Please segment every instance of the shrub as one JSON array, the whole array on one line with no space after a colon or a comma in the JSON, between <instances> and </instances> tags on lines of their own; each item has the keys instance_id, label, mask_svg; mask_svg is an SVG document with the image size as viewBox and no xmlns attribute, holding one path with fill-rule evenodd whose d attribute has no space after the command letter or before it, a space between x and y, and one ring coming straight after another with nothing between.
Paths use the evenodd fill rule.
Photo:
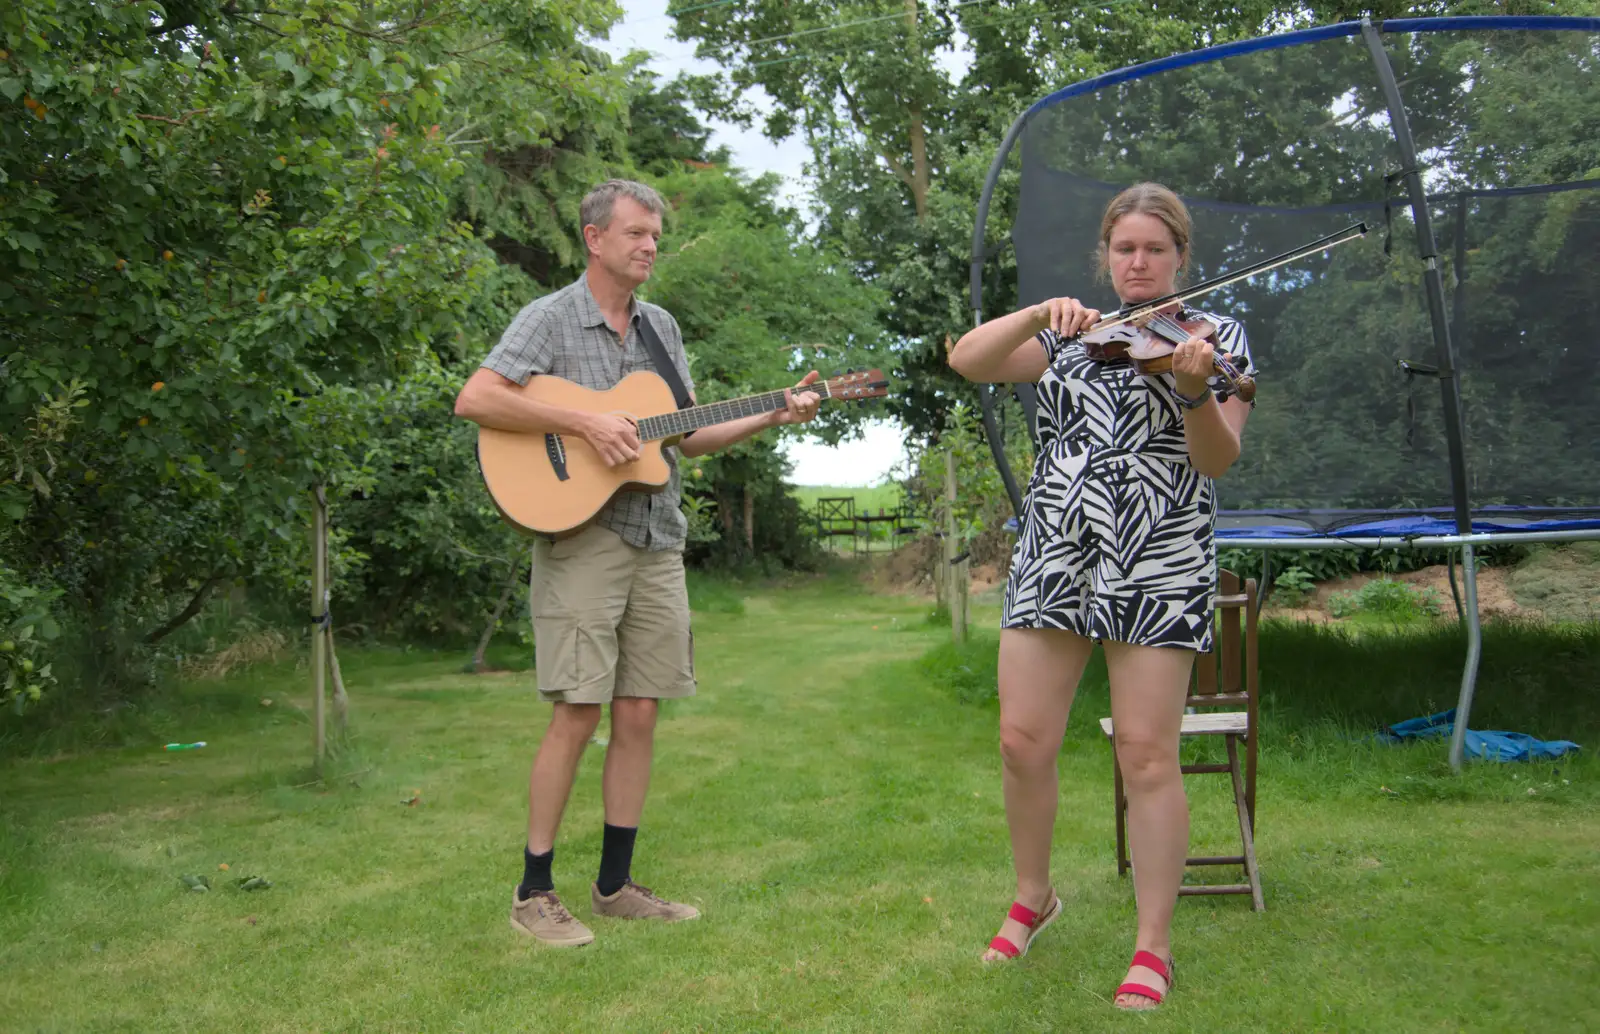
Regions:
<instances>
[{"instance_id":1,"label":"shrub","mask_svg":"<svg viewBox=\"0 0 1600 1034\"><path fill-rule=\"evenodd\" d=\"M1288 607L1297 607L1306 601L1315 590L1315 580L1309 572L1299 566L1291 566L1276 576L1272 594L1272 601L1278 605Z\"/></svg>"},{"instance_id":2,"label":"shrub","mask_svg":"<svg viewBox=\"0 0 1600 1034\"><path fill-rule=\"evenodd\" d=\"M50 605L60 594L59 590L43 590L21 583L10 569L0 563L0 705L9 705L19 712L38 700L56 680L44 654L46 642L59 636L59 626L50 613Z\"/></svg>"},{"instance_id":3,"label":"shrub","mask_svg":"<svg viewBox=\"0 0 1600 1034\"><path fill-rule=\"evenodd\" d=\"M1336 618L1350 617L1358 612L1402 621L1423 617L1436 617L1442 612L1438 594L1430 589L1422 589L1391 579L1381 578L1370 582L1356 590L1336 593L1329 599L1329 611Z\"/></svg>"}]
</instances>

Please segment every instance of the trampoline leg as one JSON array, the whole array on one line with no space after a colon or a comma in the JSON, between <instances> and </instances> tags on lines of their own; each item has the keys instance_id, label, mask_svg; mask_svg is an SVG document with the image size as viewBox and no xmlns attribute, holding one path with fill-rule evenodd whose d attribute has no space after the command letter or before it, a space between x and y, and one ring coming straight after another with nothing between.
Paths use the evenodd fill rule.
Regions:
<instances>
[{"instance_id":1,"label":"trampoline leg","mask_svg":"<svg viewBox=\"0 0 1600 1034\"><path fill-rule=\"evenodd\" d=\"M1454 723L1448 761L1453 771L1459 772L1463 761L1465 734L1468 728L1481 650L1481 626L1477 596L1476 567L1473 545L1465 542L1462 546L1462 578L1465 600L1465 614L1468 636L1468 651Z\"/></svg>"}]
</instances>

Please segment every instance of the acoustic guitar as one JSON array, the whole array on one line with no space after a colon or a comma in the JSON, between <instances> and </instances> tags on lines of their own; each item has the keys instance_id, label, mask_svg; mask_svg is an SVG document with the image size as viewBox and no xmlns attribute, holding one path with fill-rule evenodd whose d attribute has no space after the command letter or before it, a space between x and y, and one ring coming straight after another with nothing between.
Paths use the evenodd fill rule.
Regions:
<instances>
[{"instance_id":1,"label":"acoustic guitar","mask_svg":"<svg viewBox=\"0 0 1600 1034\"><path fill-rule=\"evenodd\" d=\"M526 433L480 427L477 448L480 469L488 489L503 518L525 534L561 537L581 531L621 490L655 492L665 488L671 472L661 451L694 430L786 408L784 389L677 410L670 386L653 371L636 371L608 390L596 391L555 376L537 375L519 389L528 398L562 408L624 416L635 422L642 447L640 458L611 468L583 437L550 433ZM804 388L826 400L866 399L888 395L888 383L879 369L822 379Z\"/></svg>"}]
</instances>

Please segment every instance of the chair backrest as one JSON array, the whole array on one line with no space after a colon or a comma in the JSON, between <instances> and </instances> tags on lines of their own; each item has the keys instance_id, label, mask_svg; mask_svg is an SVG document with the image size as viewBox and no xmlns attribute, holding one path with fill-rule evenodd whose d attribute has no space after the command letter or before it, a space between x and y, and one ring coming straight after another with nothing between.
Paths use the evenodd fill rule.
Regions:
<instances>
[{"instance_id":1,"label":"chair backrest","mask_svg":"<svg viewBox=\"0 0 1600 1034\"><path fill-rule=\"evenodd\" d=\"M1248 708L1253 719L1256 711L1258 671L1256 585L1255 579L1242 580L1233 571L1220 570L1212 651L1197 655L1192 686L1187 702L1189 706L1202 708L1213 707Z\"/></svg>"}]
</instances>

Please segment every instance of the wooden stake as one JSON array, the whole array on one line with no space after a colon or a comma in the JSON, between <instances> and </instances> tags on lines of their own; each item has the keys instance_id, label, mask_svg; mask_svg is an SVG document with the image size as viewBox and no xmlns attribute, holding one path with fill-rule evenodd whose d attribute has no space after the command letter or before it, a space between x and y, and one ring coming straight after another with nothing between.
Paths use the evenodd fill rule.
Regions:
<instances>
[{"instance_id":1,"label":"wooden stake","mask_svg":"<svg viewBox=\"0 0 1600 1034\"><path fill-rule=\"evenodd\" d=\"M325 722L325 687L327 643L326 630L328 622L325 618L328 594L326 581L327 563L327 533L325 499L322 486L317 485L313 493L313 555L312 618L313 622L312 653L314 755L314 771L320 778L326 749Z\"/></svg>"},{"instance_id":2,"label":"wooden stake","mask_svg":"<svg viewBox=\"0 0 1600 1034\"><path fill-rule=\"evenodd\" d=\"M967 635L966 597L965 561L958 563L954 560L958 554L955 511L957 496L957 487L954 451L946 451L946 527L944 557L944 577L949 579L947 597L949 603L954 641L959 644L965 643Z\"/></svg>"},{"instance_id":3,"label":"wooden stake","mask_svg":"<svg viewBox=\"0 0 1600 1034\"><path fill-rule=\"evenodd\" d=\"M317 503L322 515L322 531L323 599L322 612L326 617L323 623L322 632L326 639L325 648L333 692L332 697L335 731L340 738L344 737L348 730L349 703L337 656L331 616L331 560L328 547L329 527L326 499L323 487L316 488Z\"/></svg>"}]
</instances>

